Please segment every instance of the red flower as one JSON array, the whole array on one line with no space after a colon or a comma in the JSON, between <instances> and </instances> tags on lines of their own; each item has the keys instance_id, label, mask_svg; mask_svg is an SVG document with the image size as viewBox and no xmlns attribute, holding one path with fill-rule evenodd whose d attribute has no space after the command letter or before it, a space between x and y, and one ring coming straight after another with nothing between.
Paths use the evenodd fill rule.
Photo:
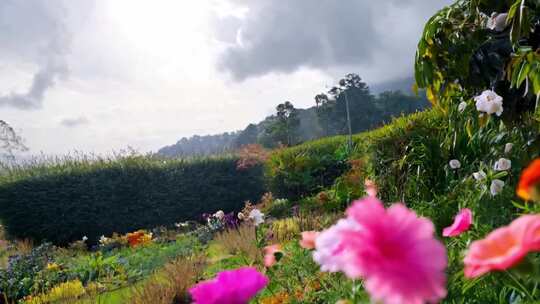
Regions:
<instances>
[{"instance_id":1,"label":"red flower","mask_svg":"<svg viewBox=\"0 0 540 304\"><path fill-rule=\"evenodd\" d=\"M517 189L517 195L525 200L540 200L540 193L539 189L540 179L540 157L531 163L527 168L523 170Z\"/></svg>"}]
</instances>

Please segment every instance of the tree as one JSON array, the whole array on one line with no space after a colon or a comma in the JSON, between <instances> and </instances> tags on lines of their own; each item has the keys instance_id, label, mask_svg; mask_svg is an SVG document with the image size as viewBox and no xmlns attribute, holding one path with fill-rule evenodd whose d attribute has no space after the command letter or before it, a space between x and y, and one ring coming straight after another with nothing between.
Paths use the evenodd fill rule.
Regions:
<instances>
[{"instance_id":1,"label":"tree","mask_svg":"<svg viewBox=\"0 0 540 304\"><path fill-rule=\"evenodd\" d=\"M300 125L300 121L297 110L291 102L287 101L276 106L276 114L266 119L266 121L261 126L263 131L259 136L258 142L264 146L269 148L278 146L282 144L290 146L298 143L298 130Z\"/></svg>"},{"instance_id":2,"label":"tree","mask_svg":"<svg viewBox=\"0 0 540 304\"><path fill-rule=\"evenodd\" d=\"M277 127L278 131L283 133L279 136L285 140L280 141L288 146L294 145L297 140L297 129L300 123L296 109L291 102L287 101L284 103L280 104L276 107L278 122Z\"/></svg>"},{"instance_id":3,"label":"tree","mask_svg":"<svg viewBox=\"0 0 540 304\"><path fill-rule=\"evenodd\" d=\"M259 131L257 125L253 124L249 124L238 136L235 141L234 145L237 149L243 146L256 143Z\"/></svg>"},{"instance_id":4,"label":"tree","mask_svg":"<svg viewBox=\"0 0 540 304\"><path fill-rule=\"evenodd\" d=\"M19 151L25 151L29 149L24 145L23 140L7 122L0 120L0 156L12 159L14 158L14 152Z\"/></svg>"},{"instance_id":5,"label":"tree","mask_svg":"<svg viewBox=\"0 0 540 304\"><path fill-rule=\"evenodd\" d=\"M341 117L341 134L346 133L348 128L347 121L347 101L349 105L350 121L352 133L355 133L374 127L379 119L378 112L374 103L374 98L370 93L369 88L365 82L363 82L360 76L354 73L350 73L340 80L337 86L335 86L329 90L329 94L336 100L336 116Z\"/></svg>"},{"instance_id":6,"label":"tree","mask_svg":"<svg viewBox=\"0 0 540 304\"><path fill-rule=\"evenodd\" d=\"M314 97L316 105L316 111L319 124L323 130L323 136L329 136L335 134L331 126L332 118L332 114L334 107L335 103L331 102L328 95L324 93L320 93Z\"/></svg>"}]
</instances>

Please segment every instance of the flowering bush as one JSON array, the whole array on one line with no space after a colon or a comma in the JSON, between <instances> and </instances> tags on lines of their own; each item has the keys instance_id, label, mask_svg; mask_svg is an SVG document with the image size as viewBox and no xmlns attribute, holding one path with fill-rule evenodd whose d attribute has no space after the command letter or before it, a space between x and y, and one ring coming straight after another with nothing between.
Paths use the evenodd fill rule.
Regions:
<instances>
[{"instance_id":1,"label":"flowering bush","mask_svg":"<svg viewBox=\"0 0 540 304\"><path fill-rule=\"evenodd\" d=\"M55 287L50 291L46 293L35 296L29 296L21 303L26 304L32 304L53 303L61 301L65 301L74 300L80 297L85 294L85 290L82 284L79 280L67 281L69 282L62 283Z\"/></svg>"},{"instance_id":2,"label":"flowering bush","mask_svg":"<svg viewBox=\"0 0 540 304\"><path fill-rule=\"evenodd\" d=\"M0 296L7 299L9 301L15 301L31 294L36 279L40 271L44 270L52 262L51 255L53 252L53 247L50 243L45 243L35 248L30 253L23 255L10 257L7 269L0 269Z\"/></svg>"},{"instance_id":3,"label":"flowering bush","mask_svg":"<svg viewBox=\"0 0 540 304\"><path fill-rule=\"evenodd\" d=\"M242 170L255 166L260 165L266 162L270 156L270 153L259 144L249 144L240 148L238 152L239 159L237 162L237 169Z\"/></svg>"},{"instance_id":4,"label":"flowering bush","mask_svg":"<svg viewBox=\"0 0 540 304\"><path fill-rule=\"evenodd\" d=\"M127 241L130 247L134 247L148 244L153 241L152 240L152 233L147 233L146 231L142 230L138 230L138 231L126 234Z\"/></svg>"}]
</instances>

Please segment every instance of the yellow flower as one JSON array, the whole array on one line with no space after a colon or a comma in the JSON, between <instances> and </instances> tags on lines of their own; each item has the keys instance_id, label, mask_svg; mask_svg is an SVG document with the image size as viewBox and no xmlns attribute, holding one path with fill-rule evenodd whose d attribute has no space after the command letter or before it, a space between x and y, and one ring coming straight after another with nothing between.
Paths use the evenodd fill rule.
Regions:
<instances>
[{"instance_id":1,"label":"yellow flower","mask_svg":"<svg viewBox=\"0 0 540 304\"><path fill-rule=\"evenodd\" d=\"M60 269L60 266L57 264L53 262L54 263L48 263L46 267L47 270L50 271L56 271Z\"/></svg>"}]
</instances>

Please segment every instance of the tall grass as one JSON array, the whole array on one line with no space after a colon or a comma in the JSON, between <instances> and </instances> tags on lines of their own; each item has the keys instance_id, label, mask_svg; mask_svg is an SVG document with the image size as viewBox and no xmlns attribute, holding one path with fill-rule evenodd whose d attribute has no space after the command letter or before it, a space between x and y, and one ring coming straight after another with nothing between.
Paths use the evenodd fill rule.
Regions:
<instances>
[{"instance_id":1,"label":"tall grass","mask_svg":"<svg viewBox=\"0 0 540 304\"><path fill-rule=\"evenodd\" d=\"M215 238L214 241L229 254L237 255L241 255L248 259L250 263L257 263L262 261L262 257L261 250L257 247L256 230L252 225L244 224L237 229L227 230L218 234Z\"/></svg>"},{"instance_id":2,"label":"tall grass","mask_svg":"<svg viewBox=\"0 0 540 304\"><path fill-rule=\"evenodd\" d=\"M129 300L129 303L136 304L177 304L190 303L190 299L188 295L188 289L200 279L206 266L206 262L204 256L192 256L177 259L167 264L160 273L156 274L155 278L150 279L141 287L135 288L133 295Z\"/></svg>"}]
</instances>

